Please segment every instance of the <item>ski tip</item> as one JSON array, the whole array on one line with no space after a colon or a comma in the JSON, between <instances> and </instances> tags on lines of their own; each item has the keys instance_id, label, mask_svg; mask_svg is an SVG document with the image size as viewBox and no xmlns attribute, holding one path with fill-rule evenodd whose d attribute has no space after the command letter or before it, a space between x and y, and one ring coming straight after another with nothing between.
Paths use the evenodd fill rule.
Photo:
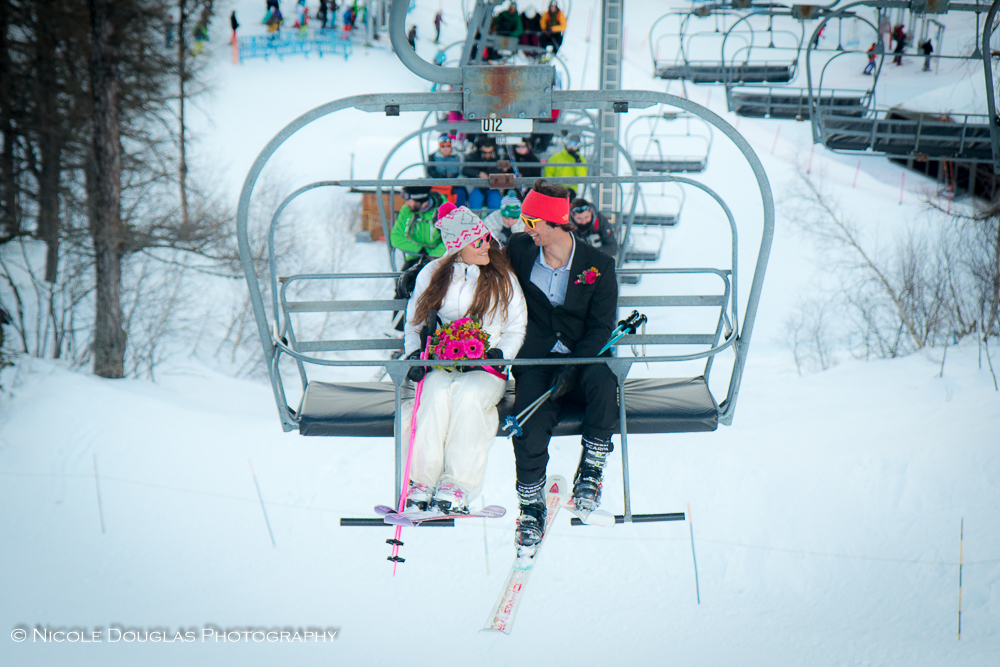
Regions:
<instances>
[{"instance_id":1,"label":"ski tip","mask_svg":"<svg viewBox=\"0 0 1000 667\"><path fill-rule=\"evenodd\" d=\"M392 513L386 515L382 518L383 522L388 525L393 525L405 527L414 527L414 522L405 516L398 514Z\"/></svg>"}]
</instances>

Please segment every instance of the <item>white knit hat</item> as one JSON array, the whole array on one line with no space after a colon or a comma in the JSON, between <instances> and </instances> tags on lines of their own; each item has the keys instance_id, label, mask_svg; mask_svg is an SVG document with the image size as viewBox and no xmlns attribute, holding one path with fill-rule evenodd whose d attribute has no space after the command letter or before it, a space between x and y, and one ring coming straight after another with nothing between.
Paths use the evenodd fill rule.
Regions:
<instances>
[{"instance_id":1,"label":"white knit hat","mask_svg":"<svg viewBox=\"0 0 1000 667\"><path fill-rule=\"evenodd\" d=\"M447 250L447 255L457 252L470 243L490 233L483 220L465 206L457 207L447 201L438 208L438 219L434 224L439 229Z\"/></svg>"}]
</instances>

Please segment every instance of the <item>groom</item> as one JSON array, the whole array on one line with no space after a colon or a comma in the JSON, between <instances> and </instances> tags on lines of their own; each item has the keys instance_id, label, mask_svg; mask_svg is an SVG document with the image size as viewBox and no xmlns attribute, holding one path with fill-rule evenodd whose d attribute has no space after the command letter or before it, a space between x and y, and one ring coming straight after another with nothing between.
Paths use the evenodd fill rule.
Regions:
<instances>
[{"instance_id":1,"label":"groom","mask_svg":"<svg viewBox=\"0 0 1000 667\"><path fill-rule=\"evenodd\" d=\"M569 218L570 193L567 188L539 179L523 201L520 213L526 232L512 235L506 250L527 302L528 320L526 336L517 358L581 358L597 356L613 331L617 304L617 283L613 258L574 238L575 224ZM582 455L574 480L573 499L579 510L594 510L599 506L605 459L612 449L611 437L618 417L617 380L604 363L587 365L561 365L513 366L516 390L513 414L517 414L552 387L556 389L523 426L523 435L513 438L520 509L515 542L520 556L533 554L542 538L546 513L544 489L549 442L563 402L568 399L584 403Z\"/></svg>"}]
</instances>

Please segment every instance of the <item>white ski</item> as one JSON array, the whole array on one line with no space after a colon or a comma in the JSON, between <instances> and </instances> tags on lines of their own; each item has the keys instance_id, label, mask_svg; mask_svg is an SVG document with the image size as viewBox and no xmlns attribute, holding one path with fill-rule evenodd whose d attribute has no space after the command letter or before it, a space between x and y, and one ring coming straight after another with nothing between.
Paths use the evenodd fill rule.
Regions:
<instances>
[{"instance_id":1,"label":"white ski","mask_svg":"<svg viewBox=\"0 0 1000 667\"><path fill-rule=\"evenodd\" d=\"M499 631L509 635L525 587L541 548L550 531L559 508L564 505L570 497L570 487L562 476L550 476L547 481L546 494L547 515L542 540L532 557L516 558L504 586L482 631Z\"/></svg>"}]
</instances>

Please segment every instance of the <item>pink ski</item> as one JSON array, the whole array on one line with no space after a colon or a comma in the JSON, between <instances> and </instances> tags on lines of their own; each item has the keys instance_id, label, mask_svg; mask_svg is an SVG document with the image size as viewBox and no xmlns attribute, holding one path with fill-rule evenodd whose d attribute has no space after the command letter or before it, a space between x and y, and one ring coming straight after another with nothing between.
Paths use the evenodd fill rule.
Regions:
<instances>
[{"instance_id":1,"label":"pink ski","mask_svg":"<svg viewBox=\"0 0 1000 667\"><path fill-rule=\"evenodd\" d=\"M387 506L380 505L374 507L376 514L382 516L385 524L397 525L407 527L415 526L425 522L439 520L469 518L498 518L506 515L506 510L502 507L495 505L486 506L480 510L467 513L446 514L434 511L426 511L414 510L403 512L398 512Z\"/></svg>"}]
</instances>

